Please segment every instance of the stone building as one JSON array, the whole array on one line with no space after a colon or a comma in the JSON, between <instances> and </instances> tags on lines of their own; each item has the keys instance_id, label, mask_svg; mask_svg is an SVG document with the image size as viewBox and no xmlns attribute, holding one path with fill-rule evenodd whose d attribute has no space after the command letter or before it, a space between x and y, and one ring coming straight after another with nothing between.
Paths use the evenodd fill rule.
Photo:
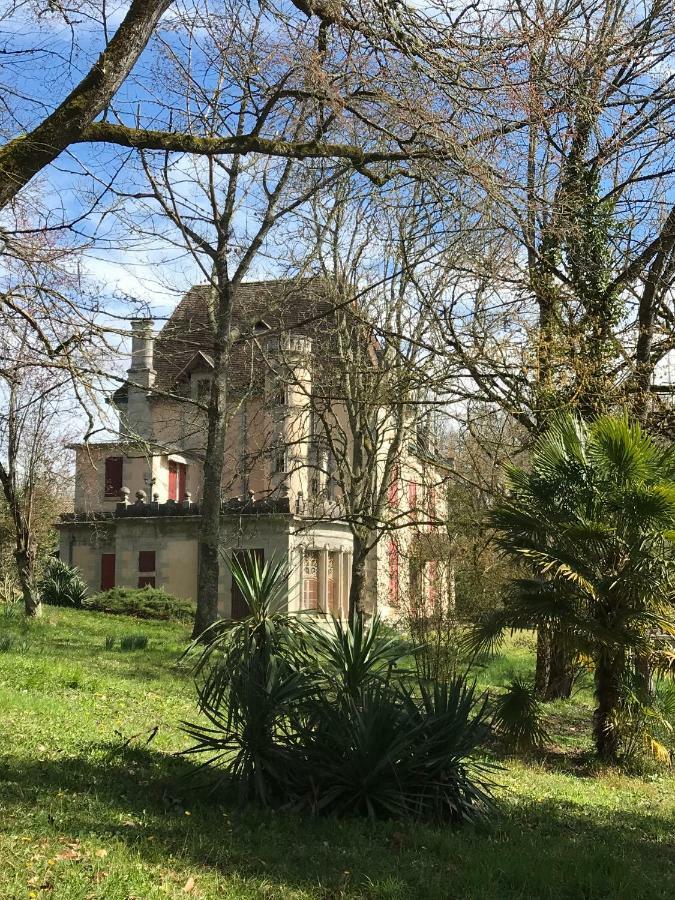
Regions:
<instances>
[{"instance_id":1,"label":"stone building","mask_svg":"<svg viewBox=\"0 0 675 900\"><path fill-rule=\"evenodd\" d=\"M334 305L323 281L309 279L298 282L259 282L242 284L236 295L228 386L228 431L222 486L222 554L224 562L248 549L264 559L286 560L290 569L288 607L318 609L337 616L346 615L352 562L352 533L344 513L327 441L320 438L313 400L319 360L330 370ZM132 320L131 361L126 382L110 399L119 416L119 435L114 441L76 445L76 481L74 511L59 522L61 559L80 568L92 592L117 586L158 586L179 597L197 597L199 509L208 399L213 368L213 334L205 286L190 289L156 337L150 319ZM449 467L431 453L426 441L406 438L388 486L388 501L397 527L383 536L370 555L368 584L371 606L389 615L405 592L427 592L431 598L447 594L447 541L439 524L445 518L444 493ZM226 563L220 567L220 611L223 616L241 617L245 609ZM349 442L349 425L336 398L330 412ZM375 348L371 364L379 364Z\"/></svg>"}]
</instances>

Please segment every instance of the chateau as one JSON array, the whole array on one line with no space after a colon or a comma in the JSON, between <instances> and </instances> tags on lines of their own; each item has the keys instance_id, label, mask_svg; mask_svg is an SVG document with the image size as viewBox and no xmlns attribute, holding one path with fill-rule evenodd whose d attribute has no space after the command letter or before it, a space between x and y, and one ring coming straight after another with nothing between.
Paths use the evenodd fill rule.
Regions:
<instances>
[{"instance_id":1,"label":"chateau","mask_svg":"<svg viewBox=\"0 0 675 900\"><path fill-rule=\"evenodd\" d=\"M288 609L316 609L337 616L346 616L352 565L353 537L343 493L353 440L348 412L340 396L340 361L347 351L335 328L335 303L322 280L305 279L299 282L270 281L241 284L233 304L227 402L228 422L222 485L220 610L222 617L239 617L246 611L226 561L248 549L264 559L286 560L289 566ZM213 368L214 326L209 313L208 288L199 285L188 292L156 336L150 319L132 320L131 363L126 382L109 398L119 418L119 434L113 442L77 444L74 512L59 522L61 559L80 569L92 592L118 586L158 586L180 597L197 598L198 536L208 401ZM379 539L368 556L367 587L369 607L391 616L407 594L424 595L429 602L439 602L451 592L445 497L450 468L433 450L413 413L385 487L387 507ZM383 459L387 451L387 403L375 412L382 444L376 459ZM366 336L368 365L379 366L378 346ZM379 461L370 475L376 489L380 478Z\"/></svg>"}]
</instances>

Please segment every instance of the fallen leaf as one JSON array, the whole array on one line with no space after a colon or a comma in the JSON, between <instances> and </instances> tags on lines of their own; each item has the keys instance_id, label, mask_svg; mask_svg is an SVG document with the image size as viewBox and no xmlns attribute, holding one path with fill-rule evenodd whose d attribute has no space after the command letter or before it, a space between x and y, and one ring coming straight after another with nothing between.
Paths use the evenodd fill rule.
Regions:
<instances>
[{"instance_id":1,"label":"fallen leaf","mask_svg":"<svg viewBox=\"0 0 675 900\"><path fill-rule=\"evenodd\" d=\"M54 859L61 860L73 861L81 859L81 855L77 849L70 848L56 855Z\"/></svg>"},{"instance_id":2,"label":"fallen leaf","mask_svg":"<svg viewBox=\"0 0 675 900\"><path fill-rule=\"evenodd\" d=\"M186 882L183 888L183 892L188 893L192 892L195 886L195 880L191 875Z\"/></svg>"},{"instance_id":3,"label":"fallen leaf","mask_svg":"<svg viewBox=\"0 0 675 900\"><path fill-rule=\"evenodd\" d=\"M108 853L109 852L105 849L101 848L102 849L97 849L95 852L95 856L102 859L103 858L107 857Z\"/></svg>"}]
</instances>

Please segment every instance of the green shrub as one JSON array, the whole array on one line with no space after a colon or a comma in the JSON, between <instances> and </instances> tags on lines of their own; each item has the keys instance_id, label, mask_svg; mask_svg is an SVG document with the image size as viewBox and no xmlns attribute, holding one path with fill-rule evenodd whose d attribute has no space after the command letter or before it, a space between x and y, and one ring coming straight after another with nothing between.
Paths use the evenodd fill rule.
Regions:
<instances>
[{"instance_id":1,"label":"green shrub","mask_svg":"<svg viewBox=\"0 0 675 900\"><path fill-rule=\"evenodd\" d=\"M194 743L187 753L206 755L206 764L220 768L244 801L306 809L316 813L455 822L478 819L492 807L487 765L474 758L489 730L486 723L486 702L461 676L445 684L412 682L413 673L399 666L410 647L389 634L378 617L366 624L359 618L351 625L336 621L329 630L314 625L308 616L287 614L284 601L286 571L280 566L262 565L252 557L243 563L233 562L232 573L248 603L250 615L241 621L219 623L202 637L210 642L192 645L201 651L195 670L200 709L209 723L182 723Z\"/></svg>"},{"instance_id":2,"label":"green shrub","mask_svg":"<svg viewBox=\"0 0 675 900\"><path fill-rule=\"evenodd\" d=\"M59 559L53 558L46 563L39 589L42 600L46 605L67 607L81 607L86 596L87 588L79 570L69 566Z\"/></svg>"},{"instance_id":3,"label":"green shrub","mask_svg":"<svg viewBox=\"0 0 675 900\"><path fill-rule=\"evenodd\" d=\"M148 646L148 637L143 634L132 634L128 635L125 635L120 638L120 649L123 651L133 651L146 649Z\"/></svg>"},{"instance_id":4,"label":"green shrub","mask_svg":"<svg viewBox=\"0 0 675 900\"><path fill-rule=\"evenodd\" d=\"M127 615L148 620L173 620L190 623L194 617L194 605L192 601L175 597L160 588L145 587L137 589L118 587L88 597L83 604L83 608L113 614Z\"/></svg>"},{"instance_id":5,"label":"green shrub","mask_svg":"<svg viewBox=\"0 0 675 900\"><path fill-rule=\"evenodd\" d=\"M520 752L530 752L543 747L550 740L543 723L542 706L536 697L534 685L520 678L514 678L504 693L495 700L493 715L493 725L508 749Z\"/></svg>"}]
</instances>

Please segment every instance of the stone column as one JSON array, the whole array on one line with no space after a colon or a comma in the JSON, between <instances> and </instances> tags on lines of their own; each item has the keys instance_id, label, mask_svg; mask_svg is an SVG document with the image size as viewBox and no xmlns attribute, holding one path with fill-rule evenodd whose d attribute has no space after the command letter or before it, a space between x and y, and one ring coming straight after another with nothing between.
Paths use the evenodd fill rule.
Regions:
<instances>
[{"instance_id":1,"label":"stone column","mask_svg":"<svg viewBox=\"0 0 675 900\"><path fill-rule=\"evenodd\" d=\"M325 613L329 613L328 604L328 548L327 545L319 551L318 580L318 601L321 611Z\"/></svg>"}]
</instances>

